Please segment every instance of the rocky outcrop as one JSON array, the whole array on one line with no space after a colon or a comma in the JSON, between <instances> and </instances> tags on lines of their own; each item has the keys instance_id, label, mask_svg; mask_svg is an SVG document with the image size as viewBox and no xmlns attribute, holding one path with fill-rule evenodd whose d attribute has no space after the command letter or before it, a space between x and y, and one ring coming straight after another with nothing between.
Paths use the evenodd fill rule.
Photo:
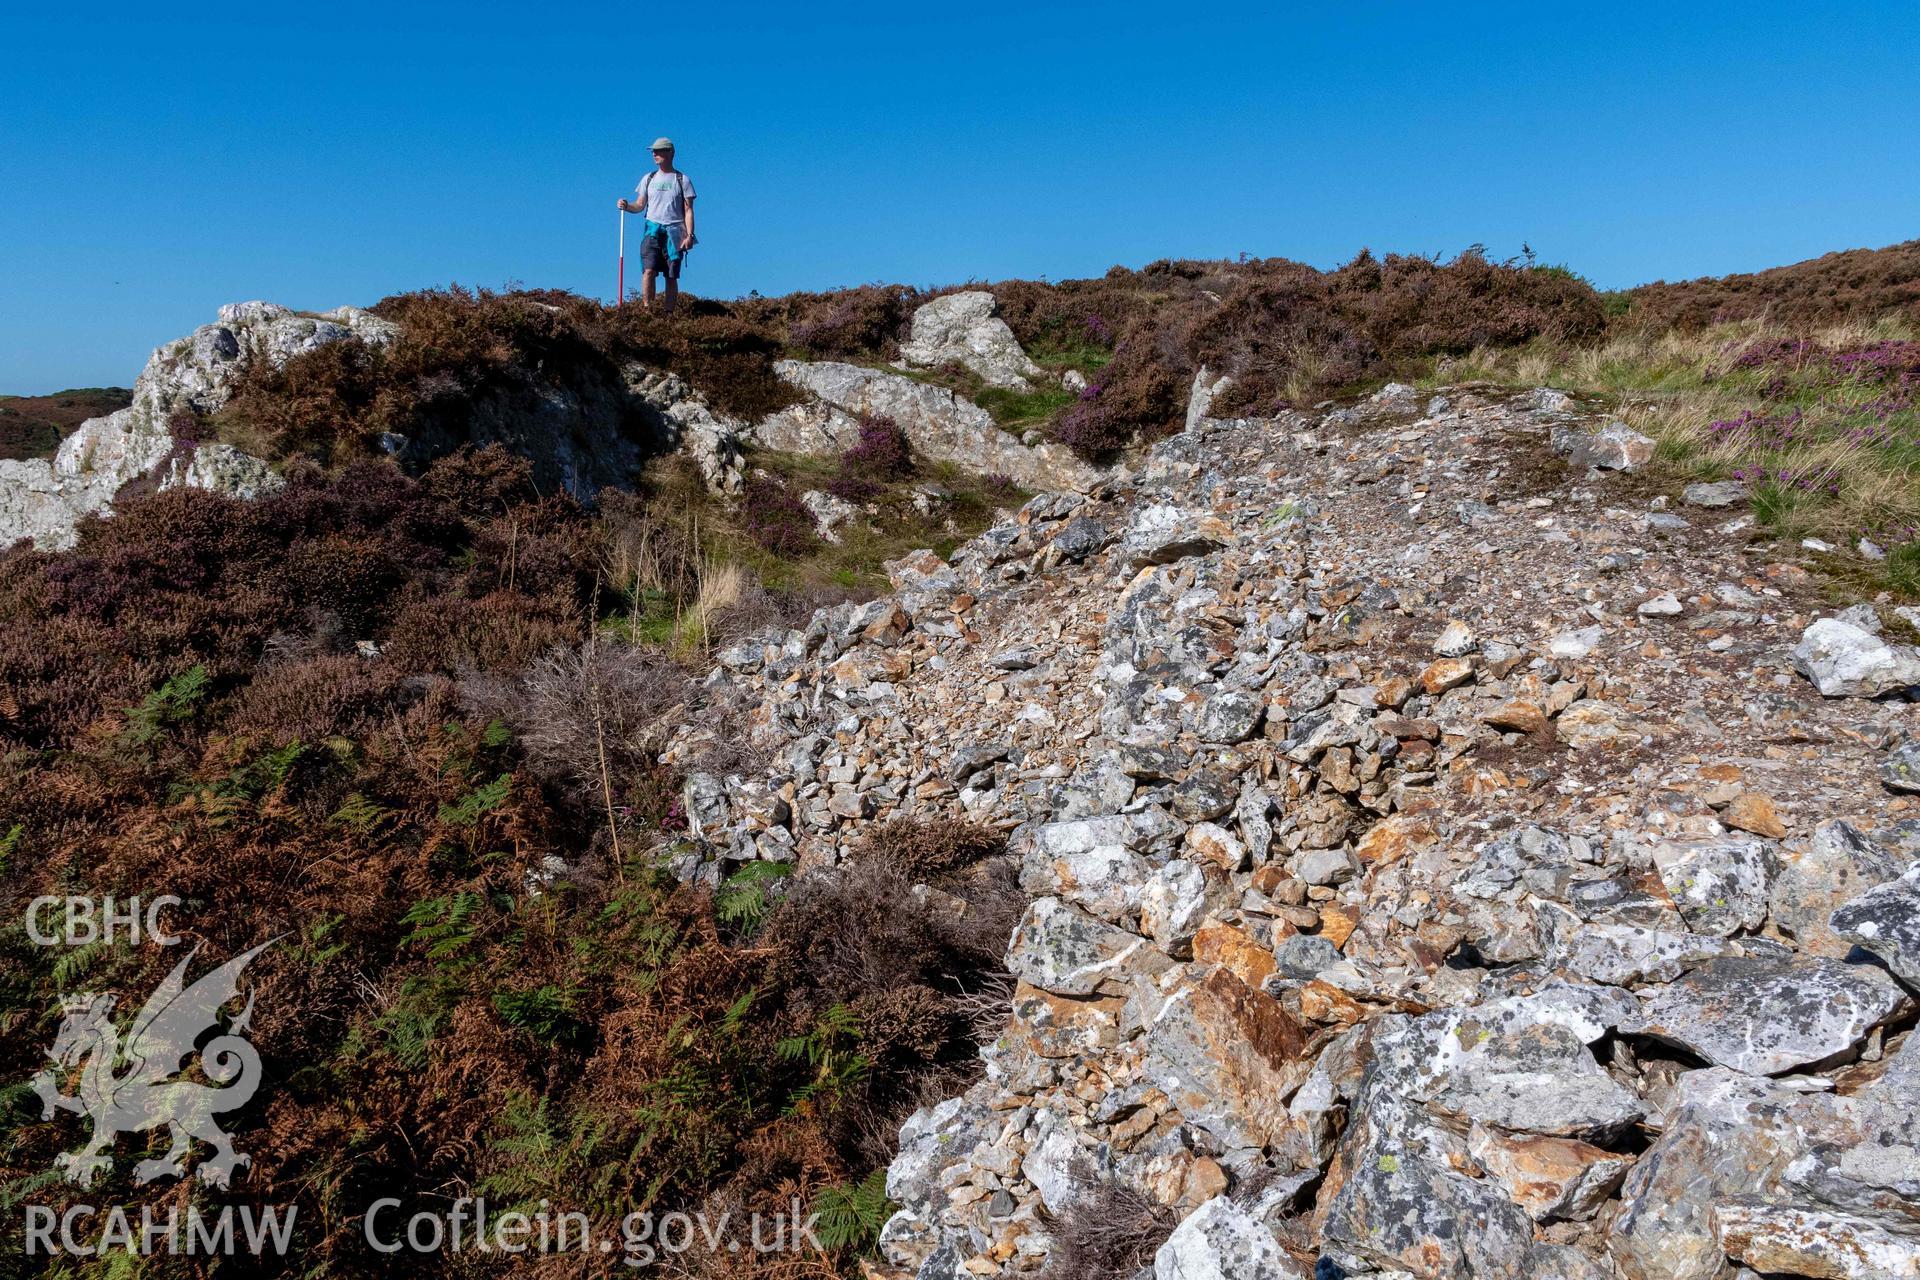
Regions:
<instances>
[{"instance_id":1,"label":"rocky outcrop","mask_svg":"<svg viewBox=\"0 0 1920 1280\"><path fill-rule=\"evenodd\" d=\"M1045 372L1028 356L1005 321L998 316L995 295L979 289L946 294L917 308L911 320L909 339L901 345L902 368L936 369L949 364L958 364L980 377L987 385L1025 391L1031 390L1033 381L1046 377Z\"/></svg>"},{"instance_id":2,"label":"rocky outcrop","mask_svg":"<svg viewBox=\"0 0 1920 1280\"><path fill-rule=\"evenodd\" d=\"M160 488L183 484L253 497L279 484L278 478L266 464L224 444L197 445L174 439L173 424L177 416L214 414L228 402L240 374L259 360L278 365L296 355L349 337L377 344L391 340L395 326L358 308L344 307L316 316L299 314L275 304L255 301L222 306L218 320L156 350L136 380L129 407L83 423L62 442L53 460L0 461L0 547L26 537L45 550L72 546L78 521L85 515L108 510L115 494L128 481L156 472Z\"/></svg>"},{"instance_id":3,"label":"rocky outcrop","mask_svg":"<svg viewBox=\"0 0 1920 1280\"><path fill-rule=\"evenodd\" d=\"M745 466L739 442L744 427L736 421L712 410L705 398L676 374L655 371L632 363L624 368L628 392L638 401L641 414L658 449L676 449L692 460L709 492L724 495L738 495L744 483Z\"/></svg>"},{"instance_id":4,"label":"rocky outcrop","mask_svg":"<svg viewBox=\"0 0 1920 1280\"><path fill-rule=\"evenodd\" d=\"M857 442L862 418L885 417L894 420L915 450L932 460L948 462L977 473L1005 475L1020 487L1084 492L1099 483L1103 475L1063 446L1050 442L1027 446L998 427L986 411L951 390L883 370L839 362L806 362L787 360L776 363L776 372L808 394L806 402L771 415L750 428L750 438L764 447L788 452L818 454L841 452Z\"/></svg>"},{"instance_id":5,"label":"rocky outcrop","mask_svg":"<svg viewBox=\"0 0 1920 1280\"><path fill-rule=\"evenodd\" d=\"M896 593L727 650L709 687L744 704L767 772L688 783L700 834L677 868L709 882L756 858L830 876L871 825L902 815L970 815L1006 830L1028 906L1006 954L1015 989L973 1086L908 1121L887 1184L900 1209L881 1236L890 1278L1035 1273L1047 1263L1056 1225L1104 1181L1157 1200L1183 1221L1155 1257L1155 1275L1714 1279L1739 1274L1909 1276L1920 1253L1920 1036L1914 1034L1920 823L1907 790L1881 785L1881 765L1917 728L1900 691L1828 699L1796 649L1826 604L1792 547L1753 548L1713 509L1651 510L1608 469L1555 463L1554 428L1595 429L1568 397L1401 390L1333 413L1223 422L1201 414L1096 497L1045 493L946 558L918 552L889 567ZM723 730L708 722L685 729L669 759L692 759ZM1681 611L1638 609L1670 595Z\"/></svg>"}]
</instances>

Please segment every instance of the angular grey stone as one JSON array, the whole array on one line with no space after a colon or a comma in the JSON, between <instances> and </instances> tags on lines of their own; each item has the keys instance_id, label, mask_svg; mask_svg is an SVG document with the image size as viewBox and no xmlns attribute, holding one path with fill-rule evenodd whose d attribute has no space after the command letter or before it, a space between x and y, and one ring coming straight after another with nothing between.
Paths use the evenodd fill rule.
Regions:
<instances>
[{"instance_id":1,"label":"angular grey stone","mask_svg":"<svg viewBox=\"0 0 1920 1280\"><path fill-rule=\"evenodd\" d=\"M859 508L852 503L824 491L808 490L800 494L800 501L812 518L815 534L829 544L838 544L841 540L839 530L859 517Z\"/></svg>"},{"instance_id":2,"label":"angular grey stone","mask_svg":"<svg viewBox=\"0 0 1920 1280\"><path fill-rule=\"evenodd\" d=\"M1031 1144L1021 1160L1021 1173L1035 1188L1048 1213L1062 1213L1084 1198L1102 1178L1101 1157L1063 1127L1050 1126L1039 1140Z\"/></svg>"},{"instance_id":3,"label":"angular grey stone","mask_svg":"<svg viewBox=\"0 0 1920 1280\"><path fill-rule=\"evenodd\" d=\"M1087 818L1050 822L1033 829L1032 843L1042 855L1048 857L1063 857L1107 845L1119 844L1136 850L1144 846L1145 834L1142 825L1129 815L1110 814Z\"/></svg>"},{"instance_id":4,"label":"angular grey stone","mask_svg":"<svg viewBox=\"0 0 1920 1280\"><path fill-rule=\"evenodd\" d=\"M1292 934L1275 947L1276 972L1287 978L1305 981L1314 979L1324 970L1340 962L1342 956L1330 940L1315 935Z\"/></svg>"},{"instance_id":5,"label":"angular grey stone","mask_svg":"<svg viewBox=\"0 0 1920 1280\"><path fill-rule=\"evenodd\" d=\"M1775 926L1812 954L1844 958L1852 944L1840 938L1830 926L1831 913L1872 888L1898 877L1911 863L1911 857L1885 841L1837 820L1819 825L1805 851L1783 850L1780 870L1772 891L1770 911Z\"/></svg>"},{"instance_id":6,"label":"angular grey stone","mask_svg":"<svg viewBox=\"0 0 1920 1280\"><path fill-rule=\"evenodd\" d=\"M726 787L720 778L712 774L697 771L687 774L682 791L682 806L688 823L689 833L697 839L717 840L723 835L729 816Z\"/></svg>"},{"instance_id":7,"label":"angular grey stone","mask_svg":"<svg viewBox=\"0 0 1920 1280\"><path fill-rule=\"evenodd\" d=\"M1758 929L1766 917L1769 891L1776 864L1770 843L1757 837L1735 835L1664 843L1653 848L1653 860L1671 897L1690 926L1699 933L1721 937Z\"/></svg>"},{"instance_id":8,"label":"angular grey stone","mask_svg":"<svg viewBox=\"0 0 1920 1280\"><path fill-rule=\"evenodd\" d=\"M1294 875L1309 885L1330 886L1345 883L1357 874L1358 869L1352 857L1342 848L1322 848L1302 851L1295 859L1291 868Z\"/></svg>"},{"instance_id":9,"label":"angular grey stone","mask_svg":"<svg viewBox=\"0 0 1920 1280\"><path fill-rule=\"evenodd\" d=\"M1683 1073L1677 1083L1665 1130L1655 1145L1643 1154L1623 1186L1621 1207L1605 1242L1620 1271L1631 1280L1716 1280L1726 1274L1726 1260L1713 1226L1717 1205L1770 1183L1804 1143L1796 1117L1803 1107L1802 1097L1770 1081L1720 1068Z\"/></svg>"},{"instance_id":10,"label":"angular grey stone","mask_svg":"<svg viewBox=\"0 0 1920 1280\"><path fill-rule=\"evenodd\" d=\"M1152 504L1136 511L1121 545L1134 569L1168 563L1217 550L1232 539L1232 531L1215 517L1164 504Z\"/></svg>"},{"instance_id":11,"label":"angular grey stone","mask_svg":"<svg viewBox=\"0 0 1920 1280\"><path fill-rule=\"evenodd\" d=\"M1794 667L1809 678L1823 696L1872 698L1920 684L1920 655L1910 646L1893 646L1861 628L1835 618L1822 618L1807 627L1793 653Z\"/></svg>"},{"instance_id":12,"label":"angular grey stone","mask_svg":"<svg viewBox=\"0 0 1920 1280\"><path fill-rule=\"evenodd\" d=\"M1592 433L1571 424L1554 427L1551 433L1551 445L1555 451L1566 456L1572 465L1598 467L1603 469L1632 471L1652 460L1656 445L1656 441L1614 420Z\"/></svg>"},{"instance_id":13,"label":"angular grey stone","mask_svg":"<svg viewBox=\"0 0 1920 1280\"><path fill-rule=\"evenodd\" d=\"M1920 792L1920 739L1909 739L1899 742L1879 765L1878 774L1883 784L1888 790L1909 793Z\"/></svg>"},{"instance_id":14,"label":"angular grey stone","mask_svg":"<svg viewBox=\"0 0 1920 1280\"><path fill-rule=\"evenodd\" d=\"M1011 750L1010 743L972 744L962 747L955 752L948 770L948 778L957 785L965 782L999 762L1008 758Z\"/></svg>"},{"instance_id":15,"label":"angular grey stone","mask_svg":"<svg viewBox=\"0 0 1920 1280\"><path fill-rule=\"evenodd\" d=\"M939 1176L947 1167L965 1158L978 1143L998 1138L1001 1124L990 1108L958 1096L918 1110L901 1128L896 1156L887 1168L886 1189L888 1197L910 1208L925 1210L939 1191Z\"/></svg>"},{"instance_id":16,"label":"angular grey stone","mask_svg":"<svg viewBox=\"0 0 1920 1280\"><path fill-rule=\"evenodd\" d=\"M1827 959L1722 956L1702 964L1666 986L1644 993L1641 1022L1631 1030L1678 1044L1713 1063L1757 1075L1772 1075L1838 1058L1863 1042L1872 1031L1906 1008L1911 1002L1884 973L1869 966L1845 964Z\"/></svg>"},{"instance_id":17,"label":"angular grey stone","mask_svg":"<svg viewBox=\"0 0 1920 1280\"><path fill-rule=\"evenodd\" d=\"M1009 970L1031 985L1059 995L1091 995L1107 982L1120 977L1152 947L1145 939L1100 921L1057 898L1043 898L1032 902L1015 932L1008 953Z\"/></svg>"},{"instance_id":18,"label":"angular grey stone","mask_svg":"<svg viewBox=\"0 0 1920 1280\"><path fill-rule=\"evenodd\" d=\"M1285 1280L1290 1277L1306 1280L1313 1272L1281 1250L1272 1232L1258 1220L1224 1196L1215 1196L1185 1218L1156 1253L1153 1266L1153 1280Z\"/></svg>"},{"instance_id":19,"label":"angular grey stone","mask_svg":"<svg viewBox=\"0 0 1920 1280\"><path fill-rule=\"evenodd\" d=\"M1237 784L1219 772L1204 769L1195 771L1175 787L1171 807L1175 816L1186 822L1209 821L1219 818L1233 808L1238 794Z\"/></svg>"},{"instance_id":20,"label":"angular grey stone","mask_svg":"<svg viewBox=\"0 0 1920 1280\"><path fill-rule=\"evenodd\" d=\"M1452 1025L1439 1043L1429 1082L1415 1086L1416 1094L1437 1114L1460 1117L1508 1131L1594 1140L1614 1136L1646 1114L1634 1093L1613 1080L1592 1056L1580 1034L1557 1022L1536 1021L1523 1002L1428 1016L1447 1019Z\"/></svg>"},{"instance_id":21,"label":"angular grey stone","mask_svg":"<svg viewBox=\"0 0 1920 1280\"><path fill-rule=\"evenodd\" d=\"M1883 959L1894 973L1911 986L1920 988L1920 864L1916 864L1898 879L1875 887L1832 913L1831 926L1843 938Z\"/></svg>"},{"instance_id":22,"label":"angular grey stone","mask_svg":"<svg viewBox=\"0 0 1920 1280\"><path fill-rule=\"evenodd\" d=\"M1113 540L1113 535L1101 521L1089 516L1082 516L1071 520L1054 535L1048 545L1057 551L1068 562L1081 562L1101 550Z\"/></svg>"},{"instance_id":23,"label":"angular grey stone","mask_svg":"<svg viewBox=\"0 0 1920 1280\"><path fill-rule=\"evenodd\" d=\"M1748 491L1744 485L1736 481L1688 484L1683 491L1683 501L1690 505L1706 508L1722 508L1731 506L1745 499Z\"/></svg>"},{"instance_id":24,"label":"angular grey stone","mask_svg":"<svg viewBox=\"0 0 1920 1280\"><path fill-rule=\"evenodd\" d=\"M1526 1259L1534 1236L1532 1220L1492 1180L1471 1178L1428 1152L1425 1144L1393 1123L1395 1108L1358 1103L1345 1141L1346 1177L1328 1205L1323 1238L1328 1243L1372 1267L1391 1274L1430 1277L1474 1277L1478 1280L1532 1280Z\"/></svg>"},{"instance_id":25,"label":"angular grey stone","mask_svg":"<svg viewBox=\"0 0 1920 1280\"><path fill-rule=\"evenodd\" d=\"M1727 940L1699 934L1631 925L1581 921L1570 912L1559 913L1542 911L1553 939L1547 953L1554 961L1576 975L1598 983L1620 986L1642 982L1668 982L1680 976L1687 966L1726 954L1735 946Z\"/></svg>"},{"instance_id":26,"label":"angular grey stone","mask_svg":"<svg viewBox=\"0 0 1920 1280\"><path fill-rule=\"evenodd\" d=\"M1184 431L1194 433L1209 417L1214 399L1231 384L1231 377L1216 376L1203 363L1197 370L1190 388L1189 401L1186 409Z\"/></svg>"},{"instance_id":27,"label":"angular grey stone","mask_svg":"<svg viewBox=\"0 0 1920 1280\"><path fill-rule=\"evenodd\" d=\"M997 670L1012 672L1028 671L1038 665L1039 660L1038 651L1031 646L1020 646L993 654L988 660L988 665Z\"/></svg>"},{"instance_id":28,"label":"angular grey stone","mask_svg":"<svg viewBox=\"0 0 1920 1280\"><path fill-rule=\"evenodd\" d=\"M1116 749L1116 757L1121 767L1130 777L1142 782L1171 781L1190 766L1191 759L1185 752L1165 747L1128 744Z\"/></svg>"},{"instance_id":29,"label":"angular grey stone","mask_svg":"<svg viewBox=\"0 0 1920 1280\"><path fill-rule=\"evenodd\" d=\"M1195 718L1195 733L1204 742L1233 744L1242 742L1251 737L1259 723L1264 710L1264 703L1253 694L1240 691L1220 691L1208 697Z\"/></svg>"},{"instance_id":30,"label":"angular grey stone","mask_svg":"<svg viewBox=\"0 0 1920 1280\"><path fill-rule=\"evenodd\" d=\"M1730 1259L1747 1264L1763 1274L1848 1277L1863 1280L1920 1280L1920 1240L1903 1233L1897 1234L1876 1223L1834 1211L1776 1204L1750 1195L1716 1205L1714 1215L1718 1241Z\"/></svg>"},{"instance_id":31,"label":"angular grey stone","mask_svg":"<svg viewBox=\"0 0 1920 1280\"><path fill-rule=\"evenodd\" d=\"M1189 955L1194 934L1206 918L1212 895L1210 883L1199 864L1176 858L1153 870L1140 892L1138 903L1141 928L1163 952L1176 956Z\"/></svg>"},{"instance_id":32,"label":"angular grey stone","mask_svg":"<svg viewBox=\"0 0 1920 1280\"><path fill-rule=\"evenodd\" d=\"M1133 911L1150 871L1144 860L1118 842L1050 856L1039 856L1039 845L1022 864L1021 888L1033 897L1051 895L1070 902L1104 921L1119 923Z\"/></svg>"}]
</instances>

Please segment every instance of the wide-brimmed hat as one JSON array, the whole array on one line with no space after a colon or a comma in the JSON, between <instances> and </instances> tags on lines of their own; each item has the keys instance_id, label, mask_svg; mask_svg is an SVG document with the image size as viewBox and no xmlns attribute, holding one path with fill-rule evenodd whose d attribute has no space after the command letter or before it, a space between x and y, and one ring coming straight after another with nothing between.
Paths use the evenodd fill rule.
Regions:
<instances>
[{"instance_id":1,"label":"wide-brimmed hat","mask_svg":"<svg viewBox=\"0 0 1920 1280\"><path fill-rule=\"evenodd\" d=\"M651 145L650 150L655 151L671 151L675 150L673 141L669 138L663 136L656 139Z\"/></svg>"}]
</instances>

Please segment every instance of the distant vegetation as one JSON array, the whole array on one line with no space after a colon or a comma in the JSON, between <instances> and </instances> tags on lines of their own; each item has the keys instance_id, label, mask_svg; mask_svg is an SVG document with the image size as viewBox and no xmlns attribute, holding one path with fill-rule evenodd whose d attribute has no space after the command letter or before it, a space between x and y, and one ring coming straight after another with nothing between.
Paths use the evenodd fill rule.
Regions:
<instances>
[{"instance_id":1,"label":"distant vegetation","mask_svg":"<svg viewBox=\"0 0 1920 1280\"><path fill-rule=\"evenodd\" d=\"M83 388L41 396L0 395L0 460L23 460L52 456L63 437L85 420L111 413L130 404L131 392L123 388Z\"/></svg>"}]
</instances>

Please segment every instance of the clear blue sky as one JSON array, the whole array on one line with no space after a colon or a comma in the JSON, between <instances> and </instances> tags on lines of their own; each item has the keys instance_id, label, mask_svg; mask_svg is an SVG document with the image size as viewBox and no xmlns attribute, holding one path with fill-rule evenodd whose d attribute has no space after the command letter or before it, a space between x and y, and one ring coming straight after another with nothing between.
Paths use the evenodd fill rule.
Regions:
<instances>
[{"instance_id":1,"label":"clear blue sky","mask_svg":"<svg viewBox=\"0 0 1920 1280\"><path fill-rule=\"evenodd\" d=\"M787 4L458 5L344 2L300 5L14 5L0 28L0 392L131 381L153 346L210 319L220 302L258 297L316 309L438 283L541 285L612 294L617 197L632 187L654 134L673 134L702 197L689 288L715 297L852 284L1089 275L1166 256L1283 255L1327 267L1370 248L1450 253L1477 241L1506 256L1526 242L1607 286L1767 267L1833 250L1920 237L1920 132L1914 125L1920 6L1906 4L1266 4L791 5Z\"/></svg>"}]
</instances>

